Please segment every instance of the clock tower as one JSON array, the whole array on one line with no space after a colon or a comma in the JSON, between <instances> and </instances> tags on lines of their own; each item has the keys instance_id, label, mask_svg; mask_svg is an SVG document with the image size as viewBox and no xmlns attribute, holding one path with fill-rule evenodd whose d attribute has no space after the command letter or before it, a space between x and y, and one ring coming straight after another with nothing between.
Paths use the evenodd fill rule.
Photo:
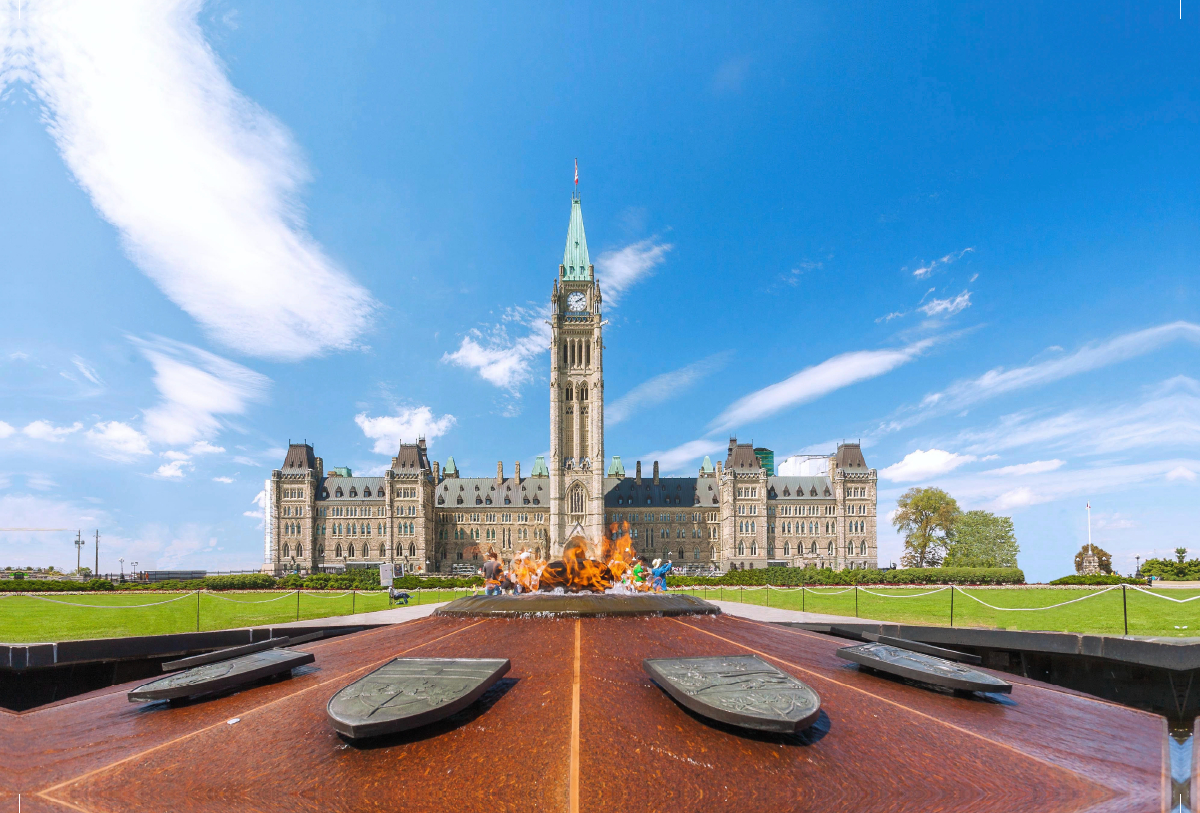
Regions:
<instances>
[{"instance_id":1,"label":"clock tower","mask_svg":"<svg viewBox=\"0 0 1200 813\"><path fill-rule=\"evenodd\" d=\"M550 395L551 405L550 487L551 495L550 552L553 559L560 556L567 540L578 533L596 544L604 533L603 477L604 473L602 339L601 295L588 254L579 196L573 197L564 258L552 291Z\"/></svg>"}]
</instances>

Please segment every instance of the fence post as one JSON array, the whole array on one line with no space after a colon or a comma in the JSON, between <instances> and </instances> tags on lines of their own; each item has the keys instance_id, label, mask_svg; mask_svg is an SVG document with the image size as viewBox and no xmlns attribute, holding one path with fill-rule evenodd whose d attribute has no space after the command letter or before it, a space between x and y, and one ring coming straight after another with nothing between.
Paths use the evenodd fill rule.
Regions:
<instances>
[{"instance_id":1,"label":"fence post","mask_svg":"<svg viewBox=\"0 0 1200 813\"><path fill-rule=\"evenodd\" d=\"M300 590L298 587L296 593L297 598L296 605L296 621L299 621L300 609Z\"/></svg>"},{"instance_id":2,"label":"fence post","mask_svg":"<svg viewBox=\"0 0 1200 813\"><path fill-rule=\"evenodd\" d=\"M950 627L954 627L954 596L955 586L952 584L950 587Z\"/></svg>"},{"instance_id":3,"label":"fence post","mask_svg":"<svg viewBox=\"0 0 1200 813\"><path fill-rule=\"evenodd\" d=\"M355 614L356 602L356 592L352 587L352 615Z\"/></svg>"},{"instance_id":4,"label":"fence post","mask_svg":"<svg viewBox=\"0 0 1200 813\"><path fill-rule=\"evenodd\" d=\"M857 618L859 617L858 598L858 587L857 582L854 586L855 606L855 617Z\"/></svg>"},{"instance_id":5,"label":"fence post","mask_svg":"<svg viewBox=\"0 0 1200 813\"><path fill-rule=\"evenodd\" d=\"M739 602L740 603L744 603L744 586L743 584L740 588L739 597L740 595Z\"/></svg>"},{"instance_id":6,"label":"fence post","mask_svg":"<svg viewBox=\"0 0 1200 813\"><path fill-rule=\"evenodd\" d=\"M804 612L806 608L805 607L805 586L803 582L800 587L802 598L802 612Z\"/></svg>"},{"instance_id":7,"label":"fence post","mask_svg":"<svg viewBox=\"0 0 1200 813\"><path fill-rule=\"evenodd\" d=\"M765 588L765 594L766 598L765 603L769 608L769 595L770 585L768 581Z\"/></svg>"},{"instance_id":8,"label":"fence post","mask_svg":"<svg viewBox=\"0 0 1200 813\"><path fill-rule=\"evenodd\" d=\"M196 631L199 632L200 630L200 592L201 591L197 590L196 623Z\"/></svg>"},{"instance_id":9,"label":"fence post","mask_svg":"<svg viewBox=\"0 0 1200 813\"><path fill-rule=\"evenodd\" d=\"M1126 593L1126 585L1122 584L1122 598L1124 622L1124 635L1128 637L1128 619Z\"/></svg>"}]
</instances>

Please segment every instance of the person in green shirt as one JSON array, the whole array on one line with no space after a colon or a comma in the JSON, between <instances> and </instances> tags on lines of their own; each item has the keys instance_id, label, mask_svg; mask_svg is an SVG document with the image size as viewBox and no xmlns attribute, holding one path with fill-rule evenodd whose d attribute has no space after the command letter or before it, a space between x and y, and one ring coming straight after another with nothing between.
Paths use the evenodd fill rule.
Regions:
<instances>
[{"instance_id":1,"label":"person in green shirt","mask_svg":"<svg viewBox=\"0 0 1200 813\"><path fill-rule=\"evenodd\" d=\"M633 573L635 586L639 587L644 586L647 574L647 570L642 560L639 557L635 562L633 569Z\"/></svg>"}]
</instances>

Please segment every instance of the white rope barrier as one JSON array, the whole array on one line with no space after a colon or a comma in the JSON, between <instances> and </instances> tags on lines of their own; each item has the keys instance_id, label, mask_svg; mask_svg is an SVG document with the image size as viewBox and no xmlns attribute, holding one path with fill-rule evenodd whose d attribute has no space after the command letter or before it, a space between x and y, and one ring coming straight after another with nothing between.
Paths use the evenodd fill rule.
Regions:
<instances>
[{"instance_id":1,"label":"white rope barrier","mask_svg":"<svg viewBox=\"0 0 1200 813\"><path fill-rule=\"evenodd\" d=\"M1176 599L1147 590L1139 586L1132 585L1133 589L1148 595L1176 603L1181 604L1200 599L1200 595L1184 599Z\"/></svg>"},{"instance_id":2,"label":"white rope barrier","mask_svg":"<svg viewBox=\"0 0 1200 813\"><path fill-rule=\"evenodd\" d=\"M903 595L892 595L876 593L861 587L858 589L862 592L874 596L884 598L892 598L901 599L921 597L936 594L953 588L953 586L944 586L933 590L922 593ZM961 593L961 588L958 589Z\"/></svg>"},{"instance_id":3,"label":"white rope barrier","mask_svg":"<svg viewBox=\"0 0 1200 813\"><path fill-rule=\"evenodd\" d=\"M1106 589L1080 598L1042 607L1026 608L998 607L989 604L959 588L958 592L963 595L970 598L979 603L994 610L1001 611L1038 611L1051 609L1075 603L1097 597L1120 587L1122 585L1114 585Z\"/></svg>"},{"instance_id":4,"label":"white rope barrier","mask_svg":"<svg viewBox=\"0 0 1200 813\"><path fill-rule=\"evenodd\" d=\"M163 601L143 604L127 605L91 605L53 599L44 596L28 594L28 597L75 607L107 609L138 609L146 607L157 606L192 597L198 594L194 592Z\"/></svg>"},{"instance_id":5,"label":"white rope barrier","mask_svg":"<svg viewBox=\"0 0 1200 813\"><path fill-rule=\"evenodd\" d=\"M218 598L232 603L249 604L269 603L293 596L300 591L293 591L268 599L251 601L241 600L224 596L214 593L205 593L213 598Z\"/></svg>"}]
</instances>

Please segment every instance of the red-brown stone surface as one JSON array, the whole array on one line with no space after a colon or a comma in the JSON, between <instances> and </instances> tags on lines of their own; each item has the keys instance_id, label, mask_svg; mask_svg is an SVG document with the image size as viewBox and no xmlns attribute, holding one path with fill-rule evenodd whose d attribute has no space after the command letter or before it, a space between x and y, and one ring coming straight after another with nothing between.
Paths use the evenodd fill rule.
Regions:
<instances>
[{"instance_id":1,"label":"red-brown stone surface","mask_svg":"<svg viewBox=\"0 0 1200 813\"><path fill-rule=\"evenodd\" d=\"M788 810L989 811L1163 811L1168 804L1169 770L1164 758L1165 719L1010 675L1014 693L1000 702L942 694L866 673L833 655L841 643L828 637L727 617L554 620L478 620L434 617L304 646L318 661L292 678L186 706L131 705L124 696L131 683L16 715L0 712L0 810L14 810L20 792L23 811L486 811L570 810L575 625L580 629L579 807L580 811L777 811ZM446 723L365 745L351 745L332 732L324 707L336 690L399 655L510 658L513 669L477 706ZM641 670L642 658L728 654L756 652L812 686L822 697L824 716L811 732L795 737L749 736L708 724L675 705Z\"/></svg>"}]
</instances>

